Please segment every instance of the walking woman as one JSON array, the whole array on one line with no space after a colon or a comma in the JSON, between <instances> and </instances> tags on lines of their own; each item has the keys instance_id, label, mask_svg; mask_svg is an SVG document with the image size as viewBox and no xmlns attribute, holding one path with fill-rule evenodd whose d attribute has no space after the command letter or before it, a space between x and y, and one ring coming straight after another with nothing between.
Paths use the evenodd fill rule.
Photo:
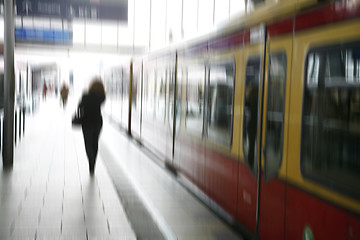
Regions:
<instances>
[{"instance_id":1,"label":"walking woman","mask_svg":"<svg viewBox=\"0 0 360 240\"><path fill-rule=\"evenodd\" d=\"M91 80L88 92L83 95L80 103L78 108L81 113L82 111L82 129L83 133L86 152L88 158L89 166L90 173L93 174L96 162L96 158L98 150L98 145L99 135L103 124L101 112L101 106L105 99L105 91L104 86L100 77L96 77Z\"/></svg>"}]
</instances>

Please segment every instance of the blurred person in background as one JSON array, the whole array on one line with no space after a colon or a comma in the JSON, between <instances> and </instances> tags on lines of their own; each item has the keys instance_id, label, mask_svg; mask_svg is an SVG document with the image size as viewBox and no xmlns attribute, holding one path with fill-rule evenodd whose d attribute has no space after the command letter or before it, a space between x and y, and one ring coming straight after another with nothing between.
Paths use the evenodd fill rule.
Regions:
<instances>
[{"instance_id":1,"label":"blurred person in background","mask_svg":"<svg viewBox=\"0 0 360 240\"><path fill-rule=\"evenodd\" d=\"M47 86L45 81L44 79L43 87L43 91L42 89L43 94L43 98L45 101L46 97L47 91Z\"/></svg>"},{"instance_id":2,"label":"blurred person in background","mask_svg":"<svg viewBox=\"0 0 360 240\"><path fill-rule=\"evenodd\" d=\"M94 173L96 158L98 150L98 145L99 135L103 124L101 112L101 106L105 99L105 90L104 86L100 77L94 77L90 83L89 88L87 93L84 93L80 102L78 108L82 113L82 118L81 122L84 140L86 152L88 158L90 175Z\"/></svg>"},{"instance_id":3,"label":"blurred person in background","mask_svg":"<svg viewBox=\"0 0 360 240\"><path fill-rule=\"evenodd\" d=\"M66 83L63 83L63 84L61 88L60 93L62 104L63 107L65 107L65 104L66 106L69 90L68 85L67 87Z\"/></svg>"}]
</instances>

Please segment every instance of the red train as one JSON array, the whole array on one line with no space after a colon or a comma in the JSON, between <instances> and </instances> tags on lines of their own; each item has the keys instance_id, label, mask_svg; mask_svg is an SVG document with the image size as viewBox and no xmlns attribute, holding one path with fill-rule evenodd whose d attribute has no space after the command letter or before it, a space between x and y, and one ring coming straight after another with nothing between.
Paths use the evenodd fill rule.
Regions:
<instances>
[{"instance_id":1,"label":"red train","mask_svg":"<svg viewBox=\"0 0 360 240\"><path fill-rule=\"evenodd\" d=\"M326 1L289 0L285 1L270 1L249 14L235 20L216 32L195 40L176 45L108 71L104 79L108 94L106 112L135 138L151 150L211 207L250 238L257 237L261 239L360 239L360 1Z\"/></svg>"}]
</instances>

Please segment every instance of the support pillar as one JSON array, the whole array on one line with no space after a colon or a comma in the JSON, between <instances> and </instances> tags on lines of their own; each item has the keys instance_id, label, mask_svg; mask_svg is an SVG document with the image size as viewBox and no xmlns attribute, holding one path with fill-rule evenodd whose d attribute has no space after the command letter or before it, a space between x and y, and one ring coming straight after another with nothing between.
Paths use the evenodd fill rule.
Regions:
<instances>
[{"instance_id":1,"label":"support pillar","mask_svg":"<svg viewBox=\"0 0 360 240\"><path fill-rule=\"evenodd\" d=\"M4 73L4 105L3 138L3 163L4 167L12 167L13 163L14 143L14 107L15 85L14 62L14 45L15 41L14 32L14 0L5 0L4 3Z\"/></svg>"}]
</instances>

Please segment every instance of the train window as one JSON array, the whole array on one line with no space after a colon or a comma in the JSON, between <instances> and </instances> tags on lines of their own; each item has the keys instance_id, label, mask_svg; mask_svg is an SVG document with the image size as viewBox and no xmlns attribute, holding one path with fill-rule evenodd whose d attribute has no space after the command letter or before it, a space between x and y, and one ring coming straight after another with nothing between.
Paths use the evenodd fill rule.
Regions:
<instances>
[{"instance_id":1,"label":"train window","mask_svg":"<svg viewBox=\"0 0 360 240\"><path fill-rule=\"evenodd\" d=\"M136 71L133 71L132 89L131 100L132 108L133 110L131 111L138 111L138 104L137 99L138 101L138 95L137 97L138 91L139 77L140 74L135 70Z\"/></svg>"},{"instance_id":2,"label":"train window","mask_svg":"<svg viewBox=\"0 0 360 240\"><path fill-rule=\"evenodd\" d=\"M261 69L261 61L260 57L253 57L248 59L246 66L245 87L245 95L243 121L243 149L245 160L251 169L255 171L256 167L257 137L258 111L259 93L259 88Z\"/></svg>"},{"instance_id":3,"label":"train window","mask_svg":"<svg viewBox=\"0 0 360 240\"><path fill-rule=\"evenodd\" d=\"M202 134L203 130L204 103L205 79L205 66L194 66L188 68L187 84L187 88L186 117L185 124L187 129L195 133Z\"/></svg>"},{"instance_id":4,"label":"train window","mask_svg":"<svg viewBox=\"0 0 360 240\"><path fill-rule=\"evenodd\" d=\"M209 89L207 121L208 131L208 138L226 146L231 146L232 138L233 105L234 86L235 72L233 63L227 63L211 66L210 68Z\"/></svg>"},{"instance_id":5,"label":"train window","mask_svg":"<svg viewBox=\"0 0 360 240\"><path fill-rule=\"evenodd\" d=\"M129 81L130 75L128 71L124 69L123 68L122 77L122 116L122 123L126 123L128 122L129 104Z\"/></svg>"},{"instance_id":6,"label":"train window","mask_svg":"<svg viewBox=\"0 0 360 240\"><path fill-rule=\"evenodd\" d=\"M246 8L248 12L251 11L252 11L258 7L263 5L265 2L265 0L249 0L245 2L246 4Z\"/></svg>"},{"instance_id":7,"label":"train window","mask_svg":"<svg viewBox=\"0 0 360 240\"><path fill-rule=\"evenodd\" d=\"M265 177L268 178L274 176L277 172L281 164L282 158L283 131L284 119L285 95L286 73L287 61L285 53L276 53L270 54L269 61L268 85L267 98L266 123L265 150Z\"/></svg>"},{"instance_id":8,"label":"train window","mask_svg":"<svg viewBox=\"0 0 360 240\"><path fill-rule=\"evenodd\" d=\"M176 93L176 132L177 132L180 126L181 119L182 97L182 87L184 82L183 77L184 79L184 75L183 71L179 70L177 74L177 81L176 86L177 84Z\"/></svg>"},{"instance_id":9,"label":"train window","mask_svg":"<svg viewBox=\"0 0 360 240\"><path fill-rule=\"evenodd\" d=\"M166 106L166 71L162 70L164 71L158 71L156 75L155 90L155 115L157 119L163 122L164 120L165 122L165 116L166 110L165 112Z\"/></svg>"},{"instance_id":10,"label":"train window","mask_svg":"<svg viewBox=\"0 0 360 240\"><path fill-rule=\"evenodd\" d=\"M105 92L106 90L107 97L107 101L105 103L105 111L111 114L111 106L112 92L111 83L112 85L111 73L108 73L111 71L106 71L104 74ZM1 86L0 85L0 90L2 90L1 88ZM1 92L2 93L4 91L1 91Z\"/></svg>"},{"instance_id":11,"label":"train window","mask_svg":"<svg viewBox=\"0 0 360 240\"><path fill-rule=\"evenodd\" d=\"M112 73L113 83L112 87L113 86L114 95L111 108L112 110L112 116L117 120L121 120L122 112L122 102L123 90L122 73L122 69L120 68L116 68Z\"/></svg>"},{"instance_id":12,"label":"train window","mask_svg":"<svg viewBox=\"0 0 360 240\"><path fill-rule=\"evenodd\" d=\"M149 71L145 74L143 83L144 87L144 115L148 116L150 119L154 117L155 93L155 72L153 71Z\"/></svg>"},{"instance_id":13,"label":"train window","mask_svg":"<svg viewBox=\"0 0 360 240\"><path fill-rule=\"evenodd\" d=\"M304 100L302 121L301 166L304 175L316 181L321 182L346 194L360 198L360 192L360 147L360 42L356 42L311 49L306 58L306 76L304 92Z\"/></svg>"}]
</instances>

